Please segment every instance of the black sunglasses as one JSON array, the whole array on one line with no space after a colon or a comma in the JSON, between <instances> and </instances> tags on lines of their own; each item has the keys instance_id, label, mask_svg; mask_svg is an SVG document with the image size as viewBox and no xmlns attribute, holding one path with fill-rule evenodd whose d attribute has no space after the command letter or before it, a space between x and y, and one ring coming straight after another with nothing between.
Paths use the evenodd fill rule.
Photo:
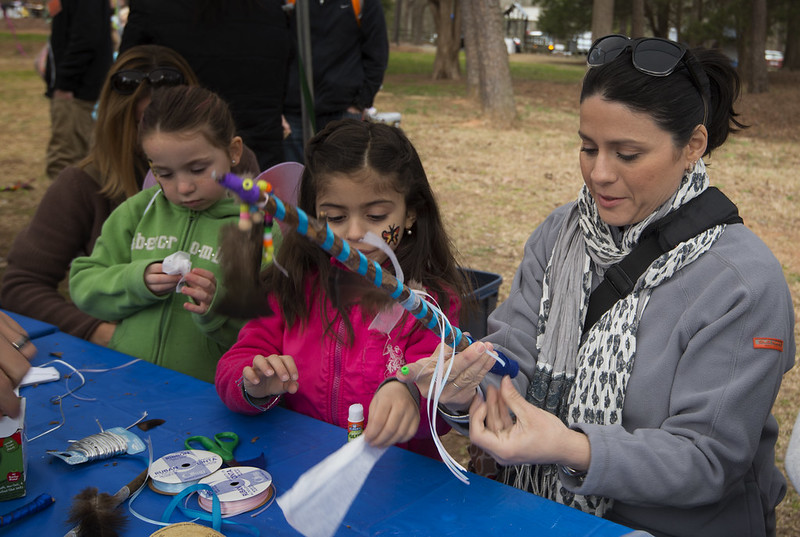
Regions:
<instances>
[{"instance_id":1,"label":"black sunglasses","mask_svg":"<svg viewBox=\"0 0 800 537\"><path fill-rule=\"evenodd\" d=\"M134 70L123 70L116 73L110 78L111 86L114 91L121 95L128 95L133 94L142 83L147 80L150 86L155 89L160 87L181 85L186 83L184 76L179 70L169 67L159 67L147 73Z\"/></svg>"},{"instance_id":2,"label":"black sunglasses","mask_svg":"<svg viewBox=\"0 0 800 537\"><path fill-rule=\"evenodd\" d=\"M612 61L628 48L632 48L632 63L637 70L645 74L656 77L665 77L673 73L682 60L686 66L687 70L703 101L704 109L703 125L707 124L708 102L706 93L700 81L701 77L697 71L699 67L688 49L681 44L662 38L651 37L632 39L624 35L614 34L597 39L592 45L587 56L587 63L589 67L597 67Z\"/></svg>"}]
</instances>

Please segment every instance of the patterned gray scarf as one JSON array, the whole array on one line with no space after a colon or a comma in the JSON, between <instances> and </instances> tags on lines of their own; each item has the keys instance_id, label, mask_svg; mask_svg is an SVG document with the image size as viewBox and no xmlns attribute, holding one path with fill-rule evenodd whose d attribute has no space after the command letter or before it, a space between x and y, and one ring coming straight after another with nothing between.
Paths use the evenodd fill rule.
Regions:
<instances>
[{"instance_id":1,"label":"patterned gray scarf","mask_svg":"<svg viewBox=\"0 0 800 537\"><path fill-rule=\"evenodd\" d=\"M564 423L621 424L627 382L634 363L638 325L652 289L710 249L725 229L724 225L712 227L657 258L639 279L631 293L613 305L589 331L581 344L582 329L591 291L593 262L601 276L608 267L624 258L637 244L645 228L703 192L710 185L704 164L700 159L691 171L686 173L674 195L644 220L625 229L618 247L608 225L600 219L595 203L585 186L581 190L577 204L565 219L544 273L543 290L537 327L537 364L526 395L529 402L560 417ZM601 517L613 504L610 498L575 495L561 485L557 465L523 465L507 469L504 478L506 483Z\"/></svg>"}]
</instances>

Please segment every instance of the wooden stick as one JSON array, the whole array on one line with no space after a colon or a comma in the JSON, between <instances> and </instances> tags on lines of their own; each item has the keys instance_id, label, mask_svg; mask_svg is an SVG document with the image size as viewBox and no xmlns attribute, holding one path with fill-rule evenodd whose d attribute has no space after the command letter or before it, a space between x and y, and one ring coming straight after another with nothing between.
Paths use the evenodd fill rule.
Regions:
<instances>
[{"instance_id":1,"label":"wooden stick","mask_svg":"<svg viewBox=\"0 0 800 537\"><path fill-rule=\"evenodd\" d=\"M96 488L87 488L77 495L71 508L69 522L76 524L70 531L66 533L65 537L88 537L94 533L93 528L101 528L105 531L104 535L115 536L115 529L122 529L128 521L123 516L117 509L136 491L143 486L148 477L148 469L146 468L136 477L112 496L104 493L99 494Z\"/></svg>"}]
</instances>

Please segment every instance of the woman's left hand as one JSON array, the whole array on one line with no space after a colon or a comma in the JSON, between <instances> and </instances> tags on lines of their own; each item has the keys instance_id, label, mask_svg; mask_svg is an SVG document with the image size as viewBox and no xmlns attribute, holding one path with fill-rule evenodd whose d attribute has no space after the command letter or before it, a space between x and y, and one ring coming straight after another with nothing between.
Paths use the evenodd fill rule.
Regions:
<instances>
[{"instance_id":1,"label":"woman's left hand","mask_svg":"<svg viewBox=\"0 0 800 537\"><path fill-rule=\"evenodd\" d=\"M4 313L0 312L0 418L4 415L15 417L19 415L20 409L20 400L14 391L30 367L30 361L36 353L36 348L25 331L18 323Z\"/></svg>"},{"instance_id":2,"label":"woman's left hand","mask_svg":"<svg viewBox=\"0 0 800 537\"><path fill-rule=\"evenodd\" d=\"M488 386L485 401L477 397L470 408L470 441L485 450L502 465L529 464L562 464L578 470L586 470L589 466L591 453L588 438L581 432L571 430L556 416L527 402L514 386L509 377L503 377L499 391L493 386Z\"/></svg>"},{"instance_id":3,"label":"woman's left hand","mask_svg":"<svg viewBox=\"0 0 800 537\"><path fill-rule=\"evenodd\" d=\"M216 291L216 279L214 273L208 270L199 268L194 268L184 276L185 285L181 288L181 293L193 299L184 303L184 308L190 312L202 315L208 312Z\"/></svg>"},{"instance_id":4,"label":"woman's left hand","mask_svg":"<svg viewBox=\"0 0 800 537\"><path fill-rule=\"evenodd\" d=\"M415 435L418 429L420 421L419 410L407 387L401 382L392 381L385 384L375 393L369 407L367 427L364 432L365 441L372 446L380 448L388 447L397 443L407 441Z\"/></svg>"},{"instance_id":5,"label":"woman's left hand","mask_svg":"<svg viewBox=\"0 0 800 537\"><path fill-rule=\"evenodd\" d=\"M449 367L449 360L454 361L444 388L440 396L439 402L452 410L465 410L471 403L477 391L477 387L494 364L495 360L486 350L492 350L491 344L479 341L472 344L461 352L445 360L444 366L445 370ZM398 371L397 378L406 383L414 382L423 395L427 394L434 379L433 375L440 350L443 346L440 345L432 356L407 364L408 374L404 375ZM448 347L444 346L445 356L452 355L452 350Z\"/></svg>"}]
</instances>

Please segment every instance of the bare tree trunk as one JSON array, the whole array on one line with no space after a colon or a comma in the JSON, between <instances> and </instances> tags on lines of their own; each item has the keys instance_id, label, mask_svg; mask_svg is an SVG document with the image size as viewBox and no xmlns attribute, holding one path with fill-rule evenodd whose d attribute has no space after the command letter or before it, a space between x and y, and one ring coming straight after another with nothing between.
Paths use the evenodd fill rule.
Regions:
<instances>
[{"instance_id":1,"label":"bare tree trunk","mask_svg":"<svg viewBox=\"0 0 800 537\"><path fill-rule=\"evenodd\" d=\"M702 45L701 40L698 36L697 28L703 23L703 0L692 0L691 8L689 14L688 32L684 34L685 40L689 46L693 48Z\"/></svg>"},{"instance_id":2,"label":"bare tree trunk","mask_svg":"<svg viewBox=\"0 0 800 537\"><path fill-rule=\"evenodd\" d=\"M632 10L631 37L636 38L644 36L644 0L632 0Z\"/></svg>"},{"instance_id":3,"label":"bare tree trunk","mask_svg":"<svg viewBox=\"0 0 800 537\"><path fill-rule=\"evenodd\" d=\"M406 10L410 29L409 35L412 43L418 45L424 42L425 38L424 32L425 30L424 17L427 0L407 0Z\"/></svg>"},{"instance_id":4,"label":"bare tree trunk","mask_svg":"<svg viewBox=\"0 0 800 537\"><path fill-rule=\"evenodd\" d=\"M477 37L478 28L477 19L475 15L475 8L473 0L459 0L462 13L462 28L464 36L464 42L466 65L466 88L468 97L474 99L478 98L480 86L480 72L479 49L477 45L478 35Z\"/></svg>"},{"instance_id":5,"label":"bare tree trunk","mask_svg":"<svg viewBox=\"0 0 800 537\"><path fill-rule=\"evenodd\" d=\"M745 83L748 93L763 93L768 91L767 67L764 52L766 45L767 23L767 9L766 0L752 0L751 21L749 45L747 52L749 59L749 75L746 79Z\"/></svg>"},{"instance_id":6,"label":"bare tree trunk","mask_svg":"<svg viewBox=\"0 0 800 537\"><path fill-rule=\"evenodd\" d=\"M395 44L399 46L400 40L400 34L403 11L403 4L404 0L396 0L395 4L394 15L394 26L393 31Z\"/></svg>"},{"instance_id":7,"label":"bare tree trunk","mask_svg":"<svg viewBox=\"0 0 800 537\"><path fill-rule=\"evenodd\" d=\"M612 33L614 9L614 0L593 0L592 19L592 33L593 39L597 39L606 35Z\"/></svg>"},{"instance_id":8,"label":"bare tree trunk","mask_svg":"<svg viewBox=\"0 0 800 537\"><path fill-rule=\"evenodd\" d=\"M670 21L669 17L671 10L671 5L668 0L664 0L659 2L648 2L645 6L646 21L647 20L654 35L657 37L667 38L669 33Z\"/></svg>"},{"instance_id":9,"label":"bare tree trunk","mask_svg":"<svg viewBox=\"0 0 800 537\"><path fill-rule=\"evenodd\" d=\"M503 126L508 125L516 118L516 110L508 58L508 53L503 39L504 35L500 0L481 0L472 3L474 21L479 21L477 25L477 42L479 54L480 72L480 96L483 109L493 123Z\"/></svg>"},{"instance_id":10,"label":"bare tree trunk","mask_svg":"<svg viewBox=\"0 0 800 537\"><path fill-rule=\"evenodd\" d=\"M437 32L436 53L433 68L433 79L441 79L456 80L460 79L460 67L458 59L458 54L460 49L461 27L459 4L458 0L429 0L433 12Z\"/></svg>"},{"instance_id":11,"label":"bare tree trunk","mask_svg":"<svg viewBox=\"0 0 800 537\"><path fill-rule=\"evenodd\" d=\"M787 19L786 23L787 31L783 69L794 71L800 70L800 34L797 30L800 26L800 3L796 2L792 2L788 4L787 13Z\"/></svg>"}]
</instances>

